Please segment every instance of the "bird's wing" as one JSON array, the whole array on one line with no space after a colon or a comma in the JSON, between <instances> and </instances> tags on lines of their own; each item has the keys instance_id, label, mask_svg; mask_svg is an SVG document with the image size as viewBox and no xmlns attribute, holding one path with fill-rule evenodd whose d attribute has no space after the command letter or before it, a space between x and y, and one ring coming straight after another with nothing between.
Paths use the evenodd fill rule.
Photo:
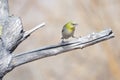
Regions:
<instances>
[{"instance_id":1,"label":"bird's wing","mask_svg":"<svg viewBox=\"0 0 120 80\"><path fill-rule=\"evenodd\" d=\"M66 27L63 27L62 31L63 33L65 29L64 28Z\"/></svg>"}]
</instances>

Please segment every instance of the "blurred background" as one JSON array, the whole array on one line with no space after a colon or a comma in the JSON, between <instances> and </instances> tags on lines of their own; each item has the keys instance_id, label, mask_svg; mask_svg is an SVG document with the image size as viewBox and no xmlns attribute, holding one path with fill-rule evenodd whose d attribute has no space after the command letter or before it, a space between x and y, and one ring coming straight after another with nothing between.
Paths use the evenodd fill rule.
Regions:
<instances>
[{"instance_id":1,"label":"blurred background","mask_svg":"<svg viewBox=\"0 0 120 80\"><path fill-rule=\"evenodd\" d=\"M41 47L45 46L59 43L61 40L61 31L64 24L69 21L72 20L78 23L79 25L76 30L75 35L76 36L84 36L90 33L94 32L98 32L108 28L112 29L116 37L112 39L99 43L89 47L68 52L59 55L46 58L39 60L20 66L16 68L5 76L4 80L120 80L120 28L120 0L9 0L10 14L12 14L21 18L25 30L28 30L43 22L46 22L46 26L38 30L32 34L29 38L19 45L19 46L15 51L14 53L17 54L35 49Z\"/></svg>"}]
</instances>

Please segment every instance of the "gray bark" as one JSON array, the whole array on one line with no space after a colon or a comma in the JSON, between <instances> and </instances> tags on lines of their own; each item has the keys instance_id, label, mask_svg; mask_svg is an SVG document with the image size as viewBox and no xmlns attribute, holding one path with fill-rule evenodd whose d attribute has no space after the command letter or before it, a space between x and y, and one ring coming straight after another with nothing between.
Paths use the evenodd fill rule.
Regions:
<instances>
[{"instance_id":1,"label":"gray bark","mask_svg":"<svg viewBox=\"0 0 120 80\"><path fill-rule=\"evenodd\" d=\"M0 80L2 80L2 79L5 75L7 73L16 67L21 65L35 60L40 59L51 56L56 56L54 55L60 54L64 52L69 51L76 49L82 49L82 48L90 46L97 43L111 38L114 37L113 33L111 29L107 29L102 31L98 33L93 33L83 37L62 43L58 43L57 45L53 45L41 48L31 51L23 53L16 54L12 54L13 52L17 47L20 43L29 37L33 32L42 27L46 24L44 23L43 23L28 31L24 31L21 19L18 17L13 16L9 16L8 0L0 0L0 24L3 28L2 31L2 35L0 37Z\"/></svg>"}]
</instances>

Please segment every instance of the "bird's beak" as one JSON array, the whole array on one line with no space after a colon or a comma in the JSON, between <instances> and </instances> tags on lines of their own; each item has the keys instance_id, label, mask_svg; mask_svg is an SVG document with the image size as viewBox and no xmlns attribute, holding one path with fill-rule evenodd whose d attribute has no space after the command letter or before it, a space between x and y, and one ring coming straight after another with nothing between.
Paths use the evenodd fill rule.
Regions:
<instances>
[{"instance_id":1,"label":"bird's beak","mask_svg":"<svg viewBox=\"0 0 120 80\"><path fill-rule=\"evenodd\" d=\"M79 24L75 23L72 25L76 26Z\"/></svg>"}]
</instances>

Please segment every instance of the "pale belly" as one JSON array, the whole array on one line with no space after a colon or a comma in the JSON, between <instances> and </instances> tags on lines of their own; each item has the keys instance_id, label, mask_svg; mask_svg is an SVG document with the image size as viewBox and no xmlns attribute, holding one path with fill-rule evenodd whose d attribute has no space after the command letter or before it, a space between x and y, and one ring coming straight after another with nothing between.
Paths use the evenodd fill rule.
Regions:
<instances>
[{"instance_id":1,"label":"pale belly","mask_svg":"<svg viewBox=\"0 0 120 80\"><path fill-rule=\"evenodd\" d=\"M62 36L63 39L68 39L68 38L73 36L74 32L73 30L73 32L67 31L63 31Z\"/></svg>"}]
</instances>

